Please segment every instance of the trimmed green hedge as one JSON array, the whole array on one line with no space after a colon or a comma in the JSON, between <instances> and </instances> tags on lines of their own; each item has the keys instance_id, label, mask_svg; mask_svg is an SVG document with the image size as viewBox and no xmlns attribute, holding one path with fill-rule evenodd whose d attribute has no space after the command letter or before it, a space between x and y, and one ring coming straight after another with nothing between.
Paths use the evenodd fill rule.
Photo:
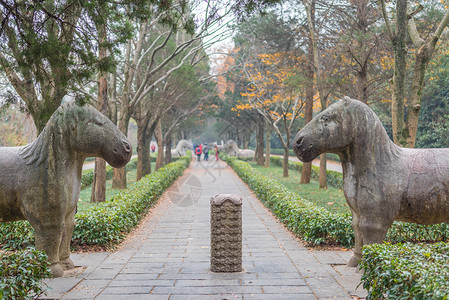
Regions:
<instances>
[{"instance_id":1,"label":"trimmed green hedge","mask_svg":"<svg viewBox=\"0 0 449 300\"><path fill-rule=\"evenodd\" d=\"M388 243L382 245L376 244L365 246L363 250L363 257L360 264L364 272L362 277L363 287L369 291L369 299L447 299L449 294L449 245L445 243L427 244L411 244L409 243L392 245Z\"/></svg>"},{"instance_id":2,"label":"trimmed green hedge","mask_svg":"<svg viewBox=\"0 0 449 300\"><path fill-rule=\"evenodd\" d=\"M28 249L17 251L7 251L0 254L1 263L0 266L0 299L33 299L42 294L44 290L41 281L45 278L49 278L51 275L46 254L31 248L26 248Z\"/></svg>"},{"instance_id":3,"label":"trimmed green hedge","mask_svg":"<svg viewBox=\"0 0 449 300\"><path fill-rule=\"evenodd\" d=\"M349 247L353 245L354 239L353 231L351 225L351 216L348 214L334 214L302 198L298 195L288 190L281 184L274 180L264 176L255 170L245 162L239 160L233 157L225 157L226 161L234 170L249 186L256 194L259 199L293 232L297 234L310 245L331 244L337 244Z\"/></svg>"},{"instance_id":4,"label":"trimmed green hedge","mask_svg":"<svg viewBox=\"0 0 449 300\"><path fill-rule=\"evenodd\" d=\"M82 171L81 184L81 189L83 189L89 186L93 183L94 173L94 168L91 169ZM137 157L135 157L135 158L129 161L127 165L126 164L127 169L133 169L137 167ZM114 168L108 165L106 167L106 179L112 179L113 175L113 172ZM172 157L172 162L176 161L180 159L180 157ZM155 162L156 161L156 157L152 156L151 157L151 162ZM185 155L188 156L188 154Z\"/></svg>"},{"instance_id":5,"label":"trimmed green hedge","mask_svg":"<svg viewBox=\"0 0 449 300\"><path fill-rule=\"evenodd\" d=\"M340 162L340 158L337 154L333 153L327 153L326 155L327 159ZM270 148L270 153L273 155L284 155L284 149L282 149ZM296 156L293 150L291 149L289 149L289 156L293 156L296 157ZM249 149L254 150L255 150L255 147L249 147ZM264 155L265 153L265 148L264 150Z\"/></svg>"},{"instance_id":6,"label":"trimmed green hedge","mask_svg":"<svg viewBox=\"0 0 449 300\"><path fill-rule=\"evenodd\" d=\"M233 157L223 157L226 161L235 171L249 186L256 194L261 201L291 230L311 245L330 244L338 244L347 247L352 247L354 242L354 236L351 223L352 219L351 214L334 214L304 199L297 194L289 191L282 184L259 173L246 163ZM447 241L449 234L449 224L446 223L428 226L401 222L394 222L388 232L386 240L394 243L407 241L416 242L430 242Z\"/></svg>"},{"instance_id":7,"label":"trimmed green hedge","mask_svg":"<svg viewBox=\"0 0 449 300\"><path fill-rule=\"evenodd\" d=\"M72 238L72 245L89 245L112 246L120 241L139 221L146 208L150 207L162 193L182 172L190 163L191 157L187 155L153 173L149 174L125 190L121 192L108 201L96 204L84 212L78 212L75 216L75 226ZM0 243L4 248L19 249L29 246L34 245L34 230L28 221L17 221L13 222L0 224Z\"/></svg>"},{"instance_id":8,"label":"trimmed green hedge","mask_svg":"<svg viewBox=\"0 0 449 300\"><path fill-rule=\"evenodd\" d=\"M328 170L327 171L327 182L329 185L334 187L338 189L343 189L343 178L342 173L336 171ZM291 161L289 160L288 168L292 170L295 170L301 173L303 164L300 162ZM282 163L283 159L282 157L276 157L270 156L270 163L271 163L277 166L282 167ZM312 164L312 170L311 177L314 179L318 180L319 176L319 167L313 166Z\"/></svg>"},{"instance_id":9,"label":"trimmed green hedge","mask_svg":"<svg viewBox=\"0 0 449 300\"><path fill-rule=\"evenodd\" d=\"M342 173L330 170L327 170L327 182L329 185L338 189L343 189L343 180ZM289 160L288 167L291 170L295 170L301 173L303 164L301 162L297 162ZM278 167L282 167L283 157L270 156L270 163ZM312 169L311 178L318 180L319 178L319 167L313 166L312 164ZM243 161L252 161L255 159L251 157L250 158L246 157L239 157L237 158Z\"/></svg>"},{"instance_id":10,"label":"trimmed green hedge","mask_svg":"<svg viewBox=\"0 0 449 300\"><path fill-rule=\"evenodd\" d=\"M125 236L129 232L136 226L149 207L153 206L156 201L163 192L182 174L183 170L189 166L191 158L187 156L174 162L169 164L155 172L144 177L140 180L108 201L100 203L81 213L76 214L75 219L76 223L72 239L72 243L76 245L89 245L112 246L120 242Z\"/></svg>"},{"instance_id":11,"label":"trimmed green hedge","mask_svg":"<svg viewBox=\"0 0 449 300\"><path fill-rule=\"evenodd\" d=\"M85 169L82 173L81 182L81 189L83 189L89 186L93 183L94 175L94 168L86 170ZM106 167L106 179L111 179L113 176L113 172L114 168L108 165ZM127 166L126 164L127 169L131 169L136 168L137 164L137 157L128 162ZM155 162L155 158L152 157L152 161L154 160Z\"/></svg>"}]
</instances>

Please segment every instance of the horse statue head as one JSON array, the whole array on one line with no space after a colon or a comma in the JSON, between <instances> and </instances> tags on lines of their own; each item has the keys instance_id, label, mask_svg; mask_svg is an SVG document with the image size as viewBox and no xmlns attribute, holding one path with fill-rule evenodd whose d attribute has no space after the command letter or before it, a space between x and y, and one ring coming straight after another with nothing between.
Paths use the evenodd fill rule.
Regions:
<instances>
[{"instance_id":1,"label":"horse statue head","mask_svg":"<svg viewBox=\"0 0 449 300\"><path fill-rule=\"evenodd\" d=\"M319 155L326 152L341 154L348 146L361 139L366 141L370 141L366 134L371 135L370 131L375 134L375 131L385 131L377 117L369 108L360 101L351 99L345 96L344 98L333 104L319 114L303 127L297 134L293 140L293 149L297 157L304 162L310 162ZM379 136L385 137L387 135L382 133Z\"/></svg>"},{"instance_id":2,"label":"horse statue head","mask_svg":"<svg viewBox=\"0 0 449 300\"><path fill-rule=\"evenodd\" d=\"M173 157L178 157L185 156L187 150L193 150L193 144L187 140L181 139L178 143L175 149L171 151Z\"/></svg>"},{"instance_id":3,"label":"horse statue head","mask_svg":"<svg viewBox=\"0 0 449 300\"><path fill-rule=\"evenodd\" d=\"M228 140L224 146L223 149L223 151L227 154L231 156L238 156L239 150L239 149L236 142L233 140Z\"/></svg>"},{"instance_id":4,"label":"horse statue head","mask_svg":"<svg viewBox=\"0 0 449 300\"><path fill-rule=\"evenodd\" d=\"M132 153L132 148L129 142L122 132L106 117L92 106L88 105L80 106L73 102L69 102L59 107L49 120L43 131L34 142L26 146L21 150L20 155L26 160L28 165L32 164L37 166L46 161L51 156L53 157L62 155L67 152L67 154L76 153L78 158L83 160L88 157L102 157L112 166L116 168L123 167L130 160Z\"/></svg>"}]
</instances>

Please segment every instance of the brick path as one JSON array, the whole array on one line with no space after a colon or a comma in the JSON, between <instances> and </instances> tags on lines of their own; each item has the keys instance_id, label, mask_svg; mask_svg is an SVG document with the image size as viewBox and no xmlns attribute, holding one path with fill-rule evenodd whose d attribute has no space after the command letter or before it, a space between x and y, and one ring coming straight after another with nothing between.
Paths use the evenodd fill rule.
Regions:
<instances>
[{"instance_id":1,"label":"brick path","mask_svg":"<svg viewBox=\"0 0 449 300\"><path fill-rule=\"evenodd\" d=\"M302 245L264 208L247 187L224 162L217 162L213 160L209 162L192 162L191 166L177 182L166 193L139 228L117 251L71 255L81 274L46 281L49 287L45 297L49 299L194 299L351 299L355 296L366 297L366 292L360 287L356 290L360 277L353 269L343 266L353 252L349 251L310 251ZM214 273L210 271L210 211L209 198L218 193L234 193L243 196L243 263L244 271L240 273Z\"/></svg>"}]
</instances>

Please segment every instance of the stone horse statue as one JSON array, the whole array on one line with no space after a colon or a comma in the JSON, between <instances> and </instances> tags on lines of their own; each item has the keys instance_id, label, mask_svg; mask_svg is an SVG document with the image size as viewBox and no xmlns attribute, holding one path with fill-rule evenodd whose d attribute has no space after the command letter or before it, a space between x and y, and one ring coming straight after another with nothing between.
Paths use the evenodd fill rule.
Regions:
<instances>
[{"instance_id":1,"label":"stone horse statue","mask_svg":"<svg viewBox=\"0 0 449 300\"><path fill-rule=\"evenodd\" d=\"M223 151L227 154L231 156L244 157L254 157L255 155L255 151L248 149L239 149L238 145L237 144L234 140L228 140L224 146L220 146L222 147L221 150L219 145L219 151Z\"/></svg>"},{"instance_id":2,"label":"stone horse statue","mask_svg":"<svg viewBox=\"0 0 449 300\"><path fill-rule=\"evenodd\" d=\"M355 236L355 245L354 254L347 266L356 267L361 257L361 252L363 244L381 243L394 220L423 224L435 224L449 221L449 149L412 149L399 147L391 141L376 114L366 105L359 101L345 97L322 112L298 132L293 142L293 148L298 158L304 162L310 162L321 153L330 152L338 154L342 161L345 198L352 212L352 224Z\"/></svg>"},{"instance_id":3,"label":"stone horse statue","mask_svg":"<svg viewBox=\"0 0 449 300\"><path fill-rule=\"evenodd\" d=\"M171 153L172 157L178 157L185 156L187 150L193 150L193 144L188 141L183 139L179 141L175 149L170 151L172 152Z\"/></svg>"},{"instance_id":4,"label":"stone horse statue","mask_svg":"<svg viewBox=\"0 0 449 300\"><path fill-rule=\"evenodd\" d=\"M8 222L27 219L35 230L35 243L38 250L45 251L51 264L50 268L54 277L61 277L64 271L75 267L70 258L70 243L74 226L74 217L79 196L83 161L88 157L102 157L112 166L117 168L122 167L131 159L132 149L127 139L111 121L93 107L88 105L80 106L72 102L60 106L52 116L42 132L34 142L22 147L0 147L0 222Z\"/></svg>"}]
</instances>

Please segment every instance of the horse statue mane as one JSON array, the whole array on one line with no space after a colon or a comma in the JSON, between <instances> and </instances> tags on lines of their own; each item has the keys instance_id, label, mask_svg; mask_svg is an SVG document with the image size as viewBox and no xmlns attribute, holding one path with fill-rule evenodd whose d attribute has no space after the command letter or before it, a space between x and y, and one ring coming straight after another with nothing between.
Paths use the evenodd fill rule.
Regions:
<instances>
[{"instance_id":1,"label":"horse statue mane","mask_svg":"<svg viewBox=\"0 0 449 300\"><path fill-rule=\"evenodd\" d=\"M63 134L71 129L89 122L92 121L93 113L86 115L85 110L74 102L69 102L60 106L51 117L41 133L36 140L22 148L19 154L21 158L25 160L27 165L33 165L36 167L47 161L48 157L61 153L64 143L69 141L63 140L68 136ZM82 109L84 113L80 113Z\"/></svg>"},{"instance_id":2,"label":"horse statue mane","mask_svg":"<svg viewBox=\"0 0 449 300\"><path fill-rule=\"evenodd\" d=\"M393 157L399 157L401 150L389 137L379 118L372 109L362 102L357 100L352 99L346 96L342 99L345 101L335 103L336 106L343 105L343 108L350 118L352 126L357 126L354 136L357 137L355 142L369 149L374 149L375 152L381 155L377 158L381 158L383 164L390 162ZM367 168L367 165L362 166Z\"/></svg>"}]
</instances>

